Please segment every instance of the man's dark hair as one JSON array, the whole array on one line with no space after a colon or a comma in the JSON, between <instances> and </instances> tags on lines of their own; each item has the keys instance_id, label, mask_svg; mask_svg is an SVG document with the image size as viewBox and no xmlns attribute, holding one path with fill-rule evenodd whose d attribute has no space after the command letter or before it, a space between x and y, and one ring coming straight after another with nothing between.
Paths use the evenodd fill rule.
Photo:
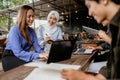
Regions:
<instances>
[{"instance_id":1,"label":"man's dark hair","mask_svg":"<svg viewBox=\"0 0 120 80\"><path fill-rule=\"evenodd\" d=\"M120 4L120 0L111 0L117 4Z\"/></svg>"},{"instance_id":2,"label":"man's dark hair","mask_svg":"<svg viewBox=\"0 0 120 80\"><path fill-rule=\"evenodd\" d=\"M120 4L120 0L110 0L117 4ZM101 0L96 0L94 1L99 2Z\"/></svg>"}]
</instances>

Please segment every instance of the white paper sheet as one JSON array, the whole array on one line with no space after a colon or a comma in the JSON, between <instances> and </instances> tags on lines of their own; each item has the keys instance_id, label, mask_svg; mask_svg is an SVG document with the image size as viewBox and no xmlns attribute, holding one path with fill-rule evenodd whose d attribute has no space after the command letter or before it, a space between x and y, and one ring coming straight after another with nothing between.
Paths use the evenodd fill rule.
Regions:
<instances>
[{"instance_id":1,"label":"white paper sheet","mask_svg":"<svg viewBox=\"0 0 120 80\"><path fill-rule=\"evenodd\" d=\"M77 65L73 65L63 64L53 63L49 63L51 64L48 64L44 65L46 64L41 64L41 67L37 68L36 68L23 80L65 80L61 78L61 73L60 75L61 70L67 68L78 69L82 66Z\"/></svg>"},{"instance_id":2,"label":"white paper sheet","mask_svg":"<svg viewBox=\"0 0 120 80\"><path fill-rule=\"evenodd\" d=\"M86 49L84 52L84 54L91 54L93 50L94 49Z\"/></svg>"},{"instance_id":3,"label":"white paper sheet","mask_svg":"<svg viewBox=\"0 0 120 80\"><path fill-rule=\"evenodd\" d=\"M23 66L35 67L43 67L47 65L46 62L40 60L36 60L34 61L26 64Z\"/></svg>"}]
</instances>

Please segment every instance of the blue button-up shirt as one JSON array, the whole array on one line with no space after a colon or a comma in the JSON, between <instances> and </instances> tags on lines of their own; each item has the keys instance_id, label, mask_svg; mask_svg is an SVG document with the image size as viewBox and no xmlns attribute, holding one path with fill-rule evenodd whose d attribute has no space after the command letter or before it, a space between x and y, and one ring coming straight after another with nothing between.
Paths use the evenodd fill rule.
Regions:
<instances>
[{"instance_id":1,"label":"blue button-up shirt","mask_svg":"<svg viewBox=\"0 0 120 80\"><path fill-rule=\"evenodd\" d=\"M6 45L6 48L4 49L11 50L12 50L15 56L22 60L26 61L27 62L31 61L35 59L38 59L39 58L39 54L43 52L44 52L42 48L39 46L38 42L37 37L34 30L32 28L28 27L28 34L30 39L32 43L32 47L34 48L35 52L31 51L30 50L31 46L29 46L23 36L21 35L18 25L14 25L16 26L12 27L9 33L8 37L8 41Z\"/></svg>"}]
</instances>

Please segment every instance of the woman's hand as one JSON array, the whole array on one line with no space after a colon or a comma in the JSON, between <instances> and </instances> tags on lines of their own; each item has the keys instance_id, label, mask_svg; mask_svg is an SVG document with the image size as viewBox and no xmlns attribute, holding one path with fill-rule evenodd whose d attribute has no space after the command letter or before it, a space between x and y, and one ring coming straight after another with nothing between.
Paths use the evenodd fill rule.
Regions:
<instances>
[{"instance_id":1,"label":"woman's hand","mask_svg":"<svg viewBox=\"0 0 120 80\"><path fill-rule=\"evenodd\" d=\"M87 46L87 50L88 49L96 50L96 47L92 46Z\"/></svg>"},{"instance_id":2,"label":"woman's hand","mask_svg":"<svg viewBox=\"0 0 120 80\"><path fill-rule=\"evenodd\" d=\"M46 36L45 41L46 43L51 44L52 42L52 38L51 40L50 36Z\"/></svg>"},{"instance_id":3,"label":"woman's hand","mask_svg":"<svg viewBox=\"0 0 120 80\"><path fill-rule=\"evenodd\" d=\"M87 49L92 49L93 51L98 50L102 50L104 49L100 46L88 46Z\"/></svg>"},{"instance_id":4,"label":"woman's hand","mask_svg":"<svg viewBox=\"0 0 120 80\"><path fill-rule=\"evenodd\" d=\"M39 57L45 60L49 59L48 58L48 53L41 53L40 52Z\"/></svg>"}]
</instances>

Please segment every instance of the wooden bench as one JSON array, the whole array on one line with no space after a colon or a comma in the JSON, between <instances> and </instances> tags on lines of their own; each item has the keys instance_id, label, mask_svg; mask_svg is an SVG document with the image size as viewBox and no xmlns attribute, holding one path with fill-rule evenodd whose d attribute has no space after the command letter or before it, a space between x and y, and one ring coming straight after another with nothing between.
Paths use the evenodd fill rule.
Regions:
<instances>
[{"instance_id":1,"label":"wooden bench","mask_svg":"<svg viewBox=\"0 0 120 80\"><path fill-rule=\"evenodd\" d=\"M1 39L0 40L0 59L1 59L4 48L6 44L7 39L5 38Z\"/></svg>"}]
</instances>

